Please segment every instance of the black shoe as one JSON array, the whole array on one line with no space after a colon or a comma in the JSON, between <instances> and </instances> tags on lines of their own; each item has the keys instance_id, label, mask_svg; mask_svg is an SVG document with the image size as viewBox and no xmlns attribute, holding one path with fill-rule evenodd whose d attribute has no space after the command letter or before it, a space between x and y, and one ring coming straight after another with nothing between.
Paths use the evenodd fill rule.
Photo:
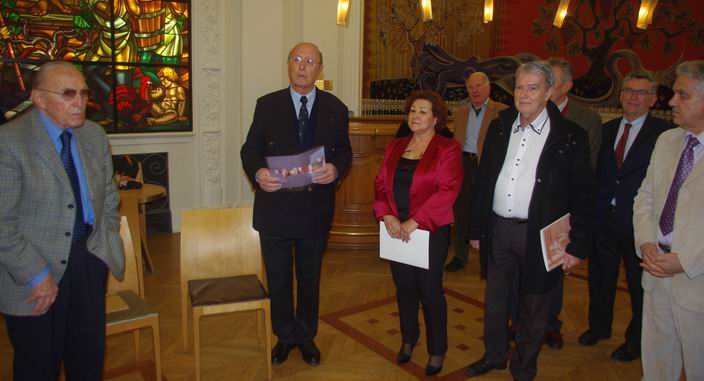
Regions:
<instances>
[{"instance_id":1,"label":"black shoe","mask_svg":"<svg viewBox=\"0 0 704 381\"><path fill-rule=\"evenodd\" d=\"M506 368L506 363L493 364L486 361L484 356L481 359L471 364L467 367L465 371L465 375L470 376L477 376L482 375L490 371L495 369L497 370L501 370Z\"/></svg>"},{"instance_id":2,"label":"black shoe","mask_svg":"<svg viewBox=\"0 0 704 381\"><path fill-rule=\"evenodd\" d=\"M600 340L602 339L606 339L610 338L610 334L609 336L604 336L594 332L595 331L587 330L578 338L578 342L582 345L589 346L591 346L595 344Z\"/></svg>"},{"instance_id":3,"label":"black shoe","mask_svg":"<svg viewBox=\"0 0 704 381\"><path fill-rule=\"evenodd\" d=\"M407 343L403 343L397 354L397 363L399 364L403 364L409 362L411 359L413 349L415 345L413 344ZM405 351L407 345L411 347L409 351Z\"/></svg>"},{"instance_id":4,"label":"black shoe","mask_svg":"<svg viewBox=\"0 0 704 381\"><path fill-rule=\"evenodd\" d=\"M635 360L640 357L640 349L634 348L628 344L624 343L611 354L611 358L618 361L627 362Z\"/></svg>"},{"instance_id":5,"label":"black shoe","mask_svg":"<svg viewBox=\"0 0 704 381\"><path fill-rule=\"evenodd\" d=\"M435 366L431 364L433 357L437 357L435 356L430 356L428 363L425 369L425 373L427 376L431 376L440 373L442 369L443 364L444 356L437 356L440 357L440 362L439 366Z\"/></svg>"},{"instance_id":6,"label":"black shoe","mask_svg":"<svg viewBox=\"0 0 704 381\"><path fill-rule=\"evenodd\" d=\"M279 341L275 346L272 351L272 363L276 365L281 364L287 360L290 350L296 346L292 344L286 344Z\"/></svg>"},{"instance_id":7,"label":"black shoe","mask_svg":"<svg viewBox=\"0 0 704 381\"><path fill-rule=\"evenodd\" d=\"M465 264L455 258L453 258L445 267L445 271L448 272L455 272L464 268Z\"/></svg>"},{"instance_id":8,"label":"black shoe","mask_svg":"<svg viewBox=\"0 0 704 381\"><path fill-rule=\"evenodd\" d=\"M546 331L544 337L544 341L547 346L553 349L561 349L564 344L563 339L560 332L556 331Z\"/></svg>"},{"instance_id":9,"label":"black shoe","mask_svg":"<svg viewBox=\"0 0 704 381\"><path fill-rule=\"evenodd\" d=\"M298 345L302 355L304 361L310 365L320 365L320 360L321 354L319 350L313 341L307 343Z\"/></svg>"}]
</instances>

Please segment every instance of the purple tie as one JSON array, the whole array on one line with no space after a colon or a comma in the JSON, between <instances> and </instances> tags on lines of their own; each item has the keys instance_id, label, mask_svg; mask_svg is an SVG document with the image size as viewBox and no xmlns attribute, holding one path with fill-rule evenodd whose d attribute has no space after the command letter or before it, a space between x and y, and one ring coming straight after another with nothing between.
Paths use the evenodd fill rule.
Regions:
<instances>
[{"instance_id":1,"label":"purple tie","mask_svg":"<svg viewBox=\"0 0 704 381\"><path fill-rule=\"evenodd\" d=\"M694 136L690 135L685 148L681 155L679 163L663 209L659 223L660 229L665 237L673 231L674 219L677 203L678 192L692 170L694 162L694 149L699 143L698 139Z\"/></svg>"}]
</instances>

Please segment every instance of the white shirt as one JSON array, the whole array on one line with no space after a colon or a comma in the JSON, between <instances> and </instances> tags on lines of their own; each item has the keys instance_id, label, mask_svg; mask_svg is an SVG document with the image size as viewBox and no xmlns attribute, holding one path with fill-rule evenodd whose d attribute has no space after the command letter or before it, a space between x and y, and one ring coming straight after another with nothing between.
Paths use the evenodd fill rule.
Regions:
<instances>
[{"instance_id":1,"label":"white shirt","mask_svg":"<svg viewBox=\"0 0 704 381\"><path fill-rule=\"evenodd\" d=\"M626 121L625 117L622 117L620 124L613 147L615 152L617 146L624 132L626 123L630 123L631 126L625 148L623 160L625 160L629 151L642 127L646 118L647 118L648 114L647 113L631 121Z\"/></svg>"},{"instance_id":2,"label":"white shirt","mask_svg":"<svg viewBox=\"0 0 704 381\"><path fill-rule=\"evenodd\" d=\"M537 165L546 140L550 130L550 122L546 108L544 109L532 123L524 128L520 126L520 114L513 123L508 147L505 159L494 190L493 212L503 217L527 219L530 202L536 178Z\"/></svg>"},{"instance_id":3,"label":"white shirt","mask_svg":"<svg viewBox=\"0 0 704 381\"><path fill-rule=\"evenodd\" d=\"M696 167L699 163L704 155L704 132L696 136L689 132L687 132L684 137L682 144L682 146L679 151L680 153L680 158L682 152L686 146L688 140L690 136L695 136L699 140L699 144L694 147L694 167ZM673 232L671 232L666 236L664 236L659 226L659 221L657 221L658 225L657 232L657 242L671 247L673 236ZM672 171L676 171L675 167ZM677 205L677 209L681 205Z\"/></svg>"},{"instance_id":4,"label":"white shirt","mask_svg":"<svg viewBox=\"0 0 704 381\"><path fill-rule=\"evenodd\" d=\"M570 99L566 97L564 101L559 105L557 105L560 112L562 113L567 105L569 100Z\"/></svg>"}]
</instances>

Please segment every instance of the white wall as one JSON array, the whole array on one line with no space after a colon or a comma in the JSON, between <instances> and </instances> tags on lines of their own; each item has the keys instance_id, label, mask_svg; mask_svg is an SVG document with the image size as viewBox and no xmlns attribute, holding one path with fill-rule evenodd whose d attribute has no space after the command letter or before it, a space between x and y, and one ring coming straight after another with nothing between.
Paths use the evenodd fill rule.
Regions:
<instances>
[{"instance_id":1,"label":"white wall","mask_svg":"<svg viewBox=\"0 0 704 381\"><path fill-rule=\"evenodd\" d=\"M199 0L192 2L192 73L193 115L194 131L190 133L171 133L110 135L110 142L114 154L132 154L154 152L167 152L169 159L169 186L174 231L179 231L181 210L193 207L215 207L223 205L238 205L251 202L253 198L250 185L242 170L239 152L251 123L256 101L260 96L287 86L286 57L289 51L299 41L309 41L318 45L324 54L324 78L333 81L333 93L341 99L358 115L361 86L361 25L363 1L351 1L348 27L340 27L335 24L336 0Z\"/></svg>"}]
</instances>

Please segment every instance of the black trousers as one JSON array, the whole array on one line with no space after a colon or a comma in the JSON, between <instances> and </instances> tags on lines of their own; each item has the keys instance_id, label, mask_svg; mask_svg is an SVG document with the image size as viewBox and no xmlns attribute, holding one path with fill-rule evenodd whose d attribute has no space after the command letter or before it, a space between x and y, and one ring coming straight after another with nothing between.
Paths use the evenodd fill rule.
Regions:
<instances>
[{"instance_id":1,"label":"black trousers","mask_svg":"<svg viewBox=\"0 0 704 381\"><path fill-rule=\"evenodd\" d=\"M603 336L610 336L612 331L613 311L619 270L620 260L623 259L625 271L631 303L632 316L625 334L625 342L635 348L640 348L643 301L643 290L641 286L642 269L640 265L641 261L635 253L633 235L629 230L617 221L613 212L609 212L605 222L597 228L595 237L596 243L595 254L590 257L588 265L589 293L589 326L592 331Z\"/></svg>"},{"instance_id":2,"label":"black trousers","mask_svg":"<svg viewBox=\"0 0 704 381\"><path fill-rule=\"evenodd\" d=\"M444 355L447 351L447 305L442 284L443 267L447 254L449 239L449 226L445 226L430 234L429 251L429 270L392 261L389 262L393 279L397 289L396 293L399 312L402 339L403 343L417 343L419 336L418 306L421 302L425 322L427 350L430 355Z\"/></svg>"},{"instance_id":3,"label":"black trousers","mask_svg":"<svg viewBox=\"0 0 704 381\"><path fill-rule=\"evenodd\" d=\"M453 237L454 255L453 259L465 264L467 263L469 254L468 238L469 224L469 211L471 203L471 193L474 183L474 179L478 165L477 158L465 154L463 157L463 169L464 173L463 182L460 191L453 207L454 219L454 233Z\"/></svg>"},{"instance_id":4,"label":"black trousers","mask_svg":"<svg viewBox=\"0 0 704 381\"><path fill-rule=\"evenodd\" d=\"M319 309L319 290L322 259L326 246L326 237L307 239L292 239L260 233L260 242L265 265L271 303L272 328L279 341L290 345L307 343L313 341L317 333ZM297 286L297 305L294 313L293 282L292 275L294 270L294 261Z\"/></svg>"},{"instance_id":5,"label":"black trousers","mask_svg":"<svg viewBox=\"0 0 704 381\"><path fill-rule=\"evenodd\" d=\"M45 314L38 316L18 316L4 315L9 337L14 349L13 366L13 380L18 381L58 381L62 360L67 381L79 380L83 381L102 380L105 342L105 297L107 278L107 266L98 258L89 252L86 247L87 238L83 238L72 245L66 270L58 285L59 289L57 298Z\"/></svg>"},{"instance_id":6,"label":"black trousers","mask_svg":"<svg viewBox=\"0 0 704 381\"><path fill-rule=\"evenodd\" d=\"M507 330L510 300L515 293L515 282L519 282L521 277L531 275L520 273L520 268L525 259L525 251L527 235L527 223L519 223L494 215L494 221L491 228L492 236L492 254L488 261L487 283L485 299L484 334L486 361L493 363L506 363L510 347ZM541 346L547 318L548 306L546 294L528 294L522 293L519 286L518 291L519 298L518 319L515 323L517 348L511 358L511 375L518 380L532 380L537 373L537 360Z\"/></svg>"}]
</instances>

